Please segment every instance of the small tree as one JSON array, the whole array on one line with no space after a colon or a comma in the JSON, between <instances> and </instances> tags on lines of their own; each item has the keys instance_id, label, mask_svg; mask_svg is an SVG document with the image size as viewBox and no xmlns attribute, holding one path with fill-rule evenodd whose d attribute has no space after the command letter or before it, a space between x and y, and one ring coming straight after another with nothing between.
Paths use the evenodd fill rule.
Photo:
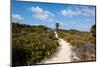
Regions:
<instances>
[{"instance_id":1,"label":"small tree","mask_svg":"<svg viewBox=\"0 0 100 67\"><path fill-rule=\"evenodd\" d=\"M96 36L96 25L93 25L91 29L92 36Z\"/></svg>"},{"instance_id":2,"label":"small tree","mask_svg":"<svg viewBox=\"0 0 100 67\"><path fill-rule=\"evenodd\" d=\"M55 26L56 26L56 30L58 30L60 25L58 24L60 23L56 23Z\"/></svg>"}]
</instances>

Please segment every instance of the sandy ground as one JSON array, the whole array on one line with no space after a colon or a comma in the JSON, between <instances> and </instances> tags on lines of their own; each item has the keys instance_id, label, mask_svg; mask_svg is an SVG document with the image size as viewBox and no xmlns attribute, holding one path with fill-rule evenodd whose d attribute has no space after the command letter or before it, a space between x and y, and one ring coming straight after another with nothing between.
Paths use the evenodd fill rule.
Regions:
<instances>
[{"instance_id":1,"label":"sandy ground","mask_svg":"<svg viewBox=\"0 0 100 67\"><path fill-rule=\"evenodd\" d=\"M60 38L59 39L58 36L58 35L56 31L55 30L55 35L57 39L58 38L58 43L60 44L58 51L49 59L46 59L40 62L43 64L50 63L55 63L68 62L73 62L73 60L78 60L80 58L77 58L73 52L71 50L72 46L64 40Z\"/></svg>"}]
</instances>

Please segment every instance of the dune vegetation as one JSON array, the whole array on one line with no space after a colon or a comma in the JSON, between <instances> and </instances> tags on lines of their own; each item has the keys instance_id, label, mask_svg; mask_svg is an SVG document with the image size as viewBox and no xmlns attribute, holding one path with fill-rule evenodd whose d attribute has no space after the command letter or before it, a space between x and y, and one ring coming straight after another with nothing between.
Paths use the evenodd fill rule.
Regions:
<instances>
[{"instance_id":1,"label":"dune vegetation","mask_svg":"<svg viewBox=\"0 0 100 67\"><path fill-rule=\"evenodd\" d=\"M95 55L96 45L96 27L94 24L91 28L91 31L89 32L85 32L72 29L71 30L67 30L61 29L58 31L58 35L59 37L64 39L65 41L70 43L73 47L72 51L76 53L75 54L80 58L80 61L94 61L96 57Z\"/></svg>"},{"instance_id":2,"label":"dune vegetation","mask_svg":"<svg viewBox=\"0 0 100 67\"><path fill-rule=\"evenodd\" d=\"M12 65L15 66L31 65L40 63L42 60L51 58L51 57L57 50L59 45L58 40L55 36L54 30L51 29L51 28L41 25L36 25L38 26L33 25L29 25L16 23L12 23ZM57 30L58 37L63 39L67 42L70 43L71 46L73 46L71 50L73 51L71 52L74 52L76 56L80 58L80 61L95 61L96 59L95 53L96 53L96 25L93 25L90 32L85 32L72 29L70 30L61 29ZM73 62L77 62L75 61L77 60L73 61Z\"/></svg>"},{"instance_id":3,"label":"dune vegetation","mask_svg":"<svg viewBox=\"0 0 100 67\"><path fill-rule=\"evenodd\" d=\"M17 66L21 65L19 66L26 65L36 64L38 63L42 60L48 58L50 58L53 53L57 50L57 48L59 45L56 38L54 34L54 31L51 29L45 26L41 25L36 26L32 25L28 25L16 23L12 23L12 62L13 66Z\"/></svg>"}]
</instances>

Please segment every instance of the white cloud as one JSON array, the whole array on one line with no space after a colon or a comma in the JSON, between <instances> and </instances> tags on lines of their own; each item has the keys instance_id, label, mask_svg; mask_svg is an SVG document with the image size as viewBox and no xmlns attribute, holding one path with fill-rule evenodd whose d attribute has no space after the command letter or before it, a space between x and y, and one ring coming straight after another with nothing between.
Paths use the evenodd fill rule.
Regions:
<instances>
[{"instance_id":1,"label":"white cloud","mask_svg":"<svg viewBox=\"0 0 100 67\"><path fill-rule=\"evenodd\" d=\"M66 10L67 9L62 10L60 13L64 16L68 16L73 17L71 16L75 15L73 16L78 15L82 13L80 11L76 11L69 9Z\"/></svg>"},{"instance_id":2,"label":"white cloud","mask_svg":"<svg viewBox=\"0 0 100 67\"><path fill-rule=\"evenodd\" d=\"M43 13L43 9L37 6L35 7L31 7L31 11L34 13Z\"/></svg>"},{"instance_id":3,"label":"white cloud","mask_svg":"<svg viewBox=\"0 0 100 67\"><path fill-rule=\"evenodd\" d=\"M44 14L38 13L40 14L32 15L32 16L39 19L44 20L49 18L50 17L46 14Z\"/></svg>"},{"instance_id":4,"label":"white cloud","mask_svg":"<svg viewBox=\"0 0 100 67\"><path fill-rule=\"evenodd\" d=\"M13 22L17 22L23 20L24 19L21 15L17 14L12 14L12 20Z\"/></svg>"},{"instance_id":5,"label":"white cloud","mask_svg":"<svg viewBox=\"0 0 100 67\"><path fill-rule=\"evenodd\" d=\"M43 9L38 6L34 7L31 7L31 10L33 14L31 15L34 17L41 20L53 21L52 17L54 17L54 14L49 11Z\"/></svg>"},{"instance_id":6,"label":"white cloud","mask_svg":"<svg viewBox=\"0 0 100 67\"><path fill-rule=\"evenodd\" d=\"M78 9L78 8L74 10L70 9L64 9L60 11L60 14L64 16L68 16L71 17L80 15L85 16L95 16L95 9L91 9L86 7L87 8Z\"/></svg>"},{"instance_id":7,"label":"white cloud","mask_svg":"<svg viewBox=\"0 0 100 67\"><path fill-rule=\"evenodd\" d=\"M94 16L95 14L95 9L91 9L85 8L87 9L82 9L81 11L84 16L90 16L88 15L92 16L90 15Z\"/></svg>"}]
</instances>

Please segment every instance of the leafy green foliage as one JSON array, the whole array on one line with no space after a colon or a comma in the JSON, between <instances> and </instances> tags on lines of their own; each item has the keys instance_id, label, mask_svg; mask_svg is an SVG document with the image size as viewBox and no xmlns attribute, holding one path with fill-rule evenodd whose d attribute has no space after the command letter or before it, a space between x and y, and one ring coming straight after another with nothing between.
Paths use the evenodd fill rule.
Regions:
<instances>
[{"instance_id":1,"label":"leafy green foliage","mask_svg":"<svg viewBox=\"0 0 100 67\"><path fill-rule=\"evenodd\" d=\"M92 34L95 38L96 34L96 24L92 26L91 31Z\"/></svg>"},{"instance_id":2,"label":"leafy green foliage","mask_svg":"<svg viewBox=\"0 0 100 67\"><path fill-rule=\"evenodd\" d=\"M76 30L60 30L58 31L58 35L61 39L62 38L68 42L73 46L72 51L75 52L76 56L80 58L81 60L79 61L90 61L95 60L95 54L96 46L95 48L96 42L96 37L91 35L93 34L90 32L83 32ZM94 27L93 25L92 30L94 33Z\"/></svg>"},{"instance_id":3,"label":"leafy green foliage","mask_svg":"<svg viewBox=\"0 0 100 67\"><path fill-rule=\"evenodd\" d=\"M82 32L75 30L60 30L59 29L58 34L60 38L64 38L68 43L69 41L72 45L76 44L77 46L77 43L85 43L83 44L88 43L94 43L95 45L95 42L92 42L90 41L92 40L96 41L95 40L92 35L92 33L88 32Z\"/></svg>"},{"instance_id":4,"label":"leafy green foliage","mask_svg":"<svg viewBox=\"0 0 100 67\"><path fill-rule=\"evenodd\" d=\"M96 24L92 26L91 29L92 37L91 41L92 43L96 43Z\"/></svg>"},{"instance_id":5,"label":"leafy green foliage","mask_svg":"<svg viewBox=\"0 0 100 67\"><path fill-rule=\"evenodd\" d=\"M16 64L16 66L21 65L28 65L35 64L39 63L42 59L49 58L51 57L53 53L58 49L56 48L60 45L57 43L57 40L52 29L49 28L42 25L36 26L25 25L25 24L12 23L12 56L13 54L12 58L13 56L12 60L12 64L15 66Z\"/></svg>"}]
</instances>

